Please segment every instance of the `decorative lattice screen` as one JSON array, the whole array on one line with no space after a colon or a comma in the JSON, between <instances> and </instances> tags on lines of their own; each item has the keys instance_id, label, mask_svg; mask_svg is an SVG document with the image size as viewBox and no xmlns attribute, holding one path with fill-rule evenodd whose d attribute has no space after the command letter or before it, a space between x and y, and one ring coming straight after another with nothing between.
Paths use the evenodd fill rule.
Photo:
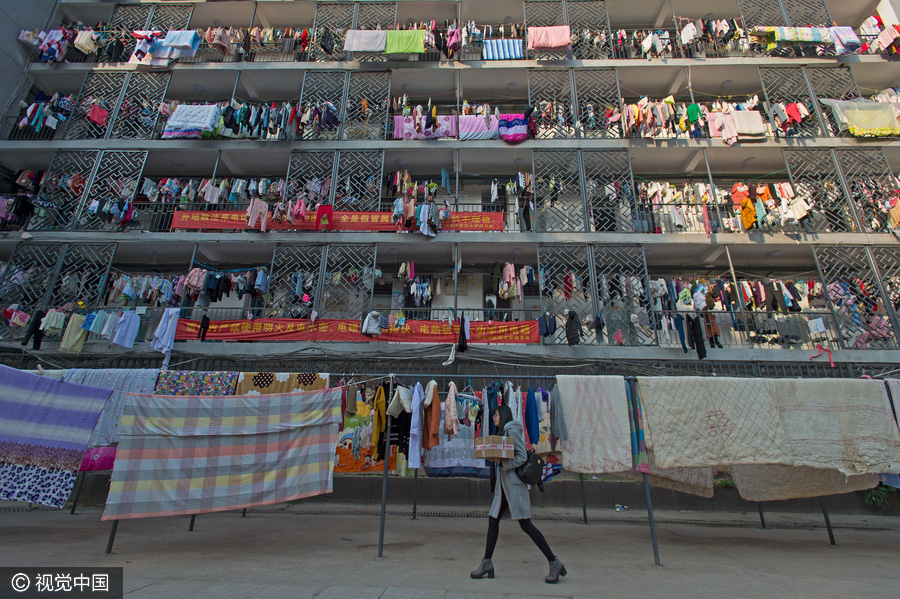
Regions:
<instances>
[{"instance_id":1,"label":"decorative lattice screen","mask_svg":"<svg viewBox=\"0 0 900 599\"><path fill-rule=\"evenodd\" d=\"M361 245L329 245L326 249L325 272L323 278L320 318L360 319L363 313L371 309L375 275L376 249L374 245Z\"/></svg>"},{"instance_id":2,"label":"decorative lattice screen","mask_svg":"<svg viewBox=\"0 0 900 599\"><path fill-rule=\"evenodd\" d=\"M792 184L798 192L810 194L815 205L812 214L812 227L818 232L846 232L859 230L853 211L841 185L838 171L831 150L785 150L784 154Z\"/></svg>"},{"instance_id":3,"label":"decorative lattice screen","mask_svg":"<svg viewBox=\"0 0 900 599\"><path fill-rule=\"evenodd\" d=\"M574 73L577 113L577 120L580 125L578 129L582 137L589 138L621 138L621 131L619 123L613 123L607 126L605 116L607 106L620 107L620 90L615 69L575 69Z\"/></svg>"},{"instance_id":4,"label":"decorative lattice screen","mask_svg":"<svg viewBox=\"0 0 900 599\"><path fill-rule=\"evenodd\" d=\"M845 347L853 349L886 348L897 348L896 337L885 310L881 309L884 299L879 289L877 274L872 265L865 247L857 246L821 246L814 249L816 260L827 289L826 295L830 308L835 314Z\"/></svg>"},{"instance_id":5,"label":"decorative lattice screen","mask_svg":"<svg viewBox=\"0 0 900 599\"><path fill-rule=\"evenodd\" d=\"M629 157L627 150L614 150L610 151L582 151L585 174L584 190L587 202L588 230L599 232L645 232L649 227L645 223L650 216L635 201L634 188Z\"/></svg>"},{"instance_id":6,"label":"decorative lattice screen","mask_svg":"<svg viewBox=\"0 0 900 599\"><path fill-rule=\"evenodd\" d=\"M597 308L592 275L590 247L586 245L540 245L538 249L538 276L543 313L550 312L550 317L556 319L557 329L554 335L543 339L545 344L567 344L566 325L569 313L575 313L582 332L581 343L597 344L597 337L592 324L597 312Z\"/></svg>"},{"instance_id":7,"label":"decorative lattice screen","mask_svg":"<svg viewBox=\"0 0 900 599\"><path fill-rule=\"evenodd\" d=\"M537 229L549 232L579 232L585 230L585 220L577 151L550 151L534 150L533 156L535 200Z\"/></svg>"},{"instance_id":8,"label":"decorative lattice screen","mask_svg":"<svg viewBox=\"0 0 900 599\"><path fill-rule=\"evenodd\" d=\"M537 126L537 139L575 138L574 100L570 70L564 69L528 69L529 104L535 107L535 118Z\"/></svg>"}]
</instances>

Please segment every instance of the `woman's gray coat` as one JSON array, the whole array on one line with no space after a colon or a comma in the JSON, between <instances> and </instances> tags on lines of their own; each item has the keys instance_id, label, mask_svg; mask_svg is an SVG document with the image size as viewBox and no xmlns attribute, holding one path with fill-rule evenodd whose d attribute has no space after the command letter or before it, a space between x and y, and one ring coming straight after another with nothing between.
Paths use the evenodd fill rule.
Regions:
<instances>
[{"instance_id":1,"label":"woman's gray coat","mask_svg":"<svg viewBox=\"0 0 900 599\"><path fill-rule=\"evenodd\" d=\"M509 503L510 518L518 520L530 518L530 502L529 489L516 473L515 468L524 464L528 458L525 446L523 424L518 421L510 421L504 428L504 436L512 437L514 445L514 457L510 459L502 459L499 465L499 483L495 487L495 492L489 515L498 519L503 494Z\"/></svg>"}]
</instances>

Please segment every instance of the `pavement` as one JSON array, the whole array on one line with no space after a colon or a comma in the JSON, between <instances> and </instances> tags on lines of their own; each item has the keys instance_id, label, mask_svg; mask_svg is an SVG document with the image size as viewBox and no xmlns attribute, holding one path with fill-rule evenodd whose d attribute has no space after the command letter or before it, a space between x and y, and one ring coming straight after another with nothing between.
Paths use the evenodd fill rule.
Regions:
<instances>
[{"instance_id":1,"label":"pavement","mask_svg":"<svg viewBox=\"0 0 900 599\"><path fill-rule=\"evenodd\" d=\"M487 508L464 511L457 507L427 506L412 521L408 506L392 506L386 519L383 558L378 558L379 506L307 502L250 509L245 519L239 511L200 515L189 533L189 516L120 521L112 555L105 554L111 524L100 520L102 508L85 506L72 516L68 510L29 509L27 505L0 501L0 566L122 566L125 573L125 596L130 599L170 598L263 599L503 599L539 597L665 597L671 599L703 597L754 598L767 597L896 599L900 593L900 517L830 514L837 545L830 545L821 514L766 513L767 529L762 530L756 512L655 512L661 567L655 566L646 512L638 510L589 509L589 524L583 524L581 509L551 508L533 510L536 523L569 572L557 585L544 584L547 562L514 522L503 521L494 560L496 579L471 580L468 572L478 566L483 553Z\"/></svg>"}]
</instances>

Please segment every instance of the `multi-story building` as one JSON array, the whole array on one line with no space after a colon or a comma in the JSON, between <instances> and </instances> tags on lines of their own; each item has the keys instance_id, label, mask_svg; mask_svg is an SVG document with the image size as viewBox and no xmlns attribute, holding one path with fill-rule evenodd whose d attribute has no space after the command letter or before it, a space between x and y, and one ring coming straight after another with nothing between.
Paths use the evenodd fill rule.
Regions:
<instances>
[{"instance_id":1,"label":"multi-story building","mask_svg":"<svg viewBox=\"0 0 900 599\"><path fill-rule=\"evenodd\" d=\"M881 131L860 131L859 106L841 104L837 113L820 100L893 99L887 90L900 83L900 63L889 60L875 37L898 22L890 2L803 0L611 0L136 2L60 1L45 29L104 24L65 47L6 36L5 53L26 65L19 83L15 64L2 73L9 98L0 145L6 197L33 196L33 213L8 216L0 230L0 301L29 313L63 306L77 314L133 308L142 318L136 345L128 350L92 332L78 355L58 351L59 336L46 338L40 351L19 344L25 327L2 325L2 359L12 365L157 365L163 358L147 344L166 305L181 307L184 320L212 319L209 339L176 340L173 363L223 369L376 372L555 374L559 372L708 373L759 376L852 376L895 369L900 362L900 252L892 203L899 196L897 122L878 122L888 104L864 105ZM422 205L431 193L451 214L434 237L394 223L395 200L412 196ZM238 280L230 293L184 291L170 300L164 281L197 268ZM445 366L453 336L443 323L462 313L478 327L467 351ZM390 318L390 342L359 338L354 324L373 309ZM245 211L262 200L270 211L289 210L292 222L247 226ZM151 46L171 31L200 30L199 47ZM508 115L529 115L527 140L501 139ZM752 35L764 27L806 27L807 41L784 42L791 32ZM688 331L694 318L707 355L700 360ZM541 337L532 323L541 316L557 324L555 332ZM832 25L855 28L862 46L837 35ZM507 262L525 285L505 291ZM575 347L566 340L569 315L582 331ZM707 285L709 300L694 304L697 283ZM131 58L149 45L155 60ZM570 27L565 47L557 37L560 26ZM308 220L293 217L303 198ZM266 267L267 285L256 285L261 267ZM411 28L427 28L427 45ZM149 42L132 32L159 32Z\"/></svg>"}]
</instances>

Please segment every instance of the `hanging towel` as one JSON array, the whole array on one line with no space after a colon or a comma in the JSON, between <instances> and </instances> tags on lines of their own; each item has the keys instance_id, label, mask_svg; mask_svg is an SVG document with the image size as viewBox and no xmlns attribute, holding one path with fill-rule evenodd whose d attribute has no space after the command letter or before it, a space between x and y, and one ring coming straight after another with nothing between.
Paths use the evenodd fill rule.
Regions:
<instances>
[{"instance_id":1,"label":"hanging towel","mask_svg":"<svg viewBox=\"0 0 900 599\"><path fill-rule=\"evenodd\" d=\"M348 30L345 37L344 50L351 52L355 51L378 52L384 52L386 47L387 31L381 30Z\"/></svg>"},{"instance_id":2,"label":"hanging towel","mask_svg":"<svg viewBox=\"0 0 900 599\"><path fill-rule=\"evenodd\" d=\"M387 54L400 54L421 53L425 52L424 40L425 34L424 30L392 30L386 32L386 45L384 51Z\"/></svg>"},{"instance_id":3,"label":"hanging towel","mask_svg":"<svg viewBox=\"0 0 900 599\"><path fill-rule=\"evenodd\" d=\"M558 49L571 48L571 34L569 26L554 26L550 27L528 27L528 50L547 49Z\"/></svg>"},{"instance_id":4,"label":"hanging towel","mask_svg":"<svg viewBox=\"0 0 900 599\"><path fill-rule=\"evenodd\" d=\"M482 60L515 60L524 58L522 39L492 39L483 41L483 49Z\"/></svg>"}]
</instances>

